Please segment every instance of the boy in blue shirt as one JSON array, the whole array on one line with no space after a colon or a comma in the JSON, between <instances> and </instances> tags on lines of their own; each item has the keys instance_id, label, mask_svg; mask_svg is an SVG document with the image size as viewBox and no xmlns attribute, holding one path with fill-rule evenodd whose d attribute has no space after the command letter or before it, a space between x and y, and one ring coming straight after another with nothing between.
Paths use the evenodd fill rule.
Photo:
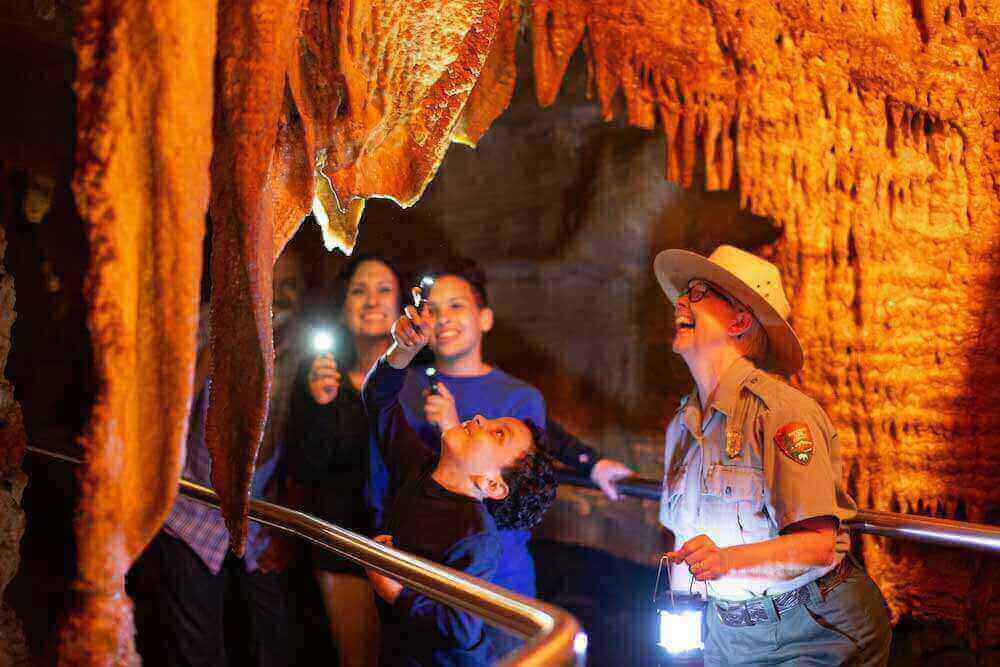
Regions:
<instances>
[{"instance_id":1,"label":"boy in blue shirt","mask_svg":"<svg viewBox=\"0 0 1000 667\"><path fill-rule=\"evenodd\" d=\"M483 336L494 327L494 314L488 303L485 273L474 261L460 258L432 274L434 280L422 295L427 299L426 310L431 327L429 346L434 354L435 373L432 379L426 373L427 367L413 368L407 377L400 398L407 421L428 447L438 448L441 433L478 414L488 417L510 416L546 427L546 407L541 392L531 385L485 362L483 358ZM617 461L600 457L595 451L561 429L556 430L565 437L548 438L549 453L580 475L591 477L610 498L617 499L614 481L636 473ZM535 568L528 546L531 535L527 529L500 529L503 557L494 580L499 585L529 597L536 597ZM491 637L501 656L517 647L520 642L494 628L489 628ZM430 391L430 383L436 382L437 391Z\"/></svg>"},{"instance_id":2,"label":"boy in blue shirt","mask_svg":"<svg viewBox=\"0 0 1000 667\"><path fill-rule=\"evenodd\" d=\"M494 314L488 303L485 273L472 260L463 259L446 266L435 274L427 296L427 310L432 327L429 346L434 353L436 374L430 380L424 366L411 369L399 398L407 420L428 447L437 448L440 434L456 424L477 414L487 417L510 416L532 421L542 427L546 426L546 407L541 392L531 385L485 362L482 349L484 335L493 328ZM609 496L614 496L613 481L635 474L632 470L615 461L603 458L571 435L552 442L557 446L548 452L579 474L593 478ZM529 531L502 531L505 552L503 563L497 577L498 584L530 597L536 596L533 562L527 549ZM437 386L437 393L428 391L432 380Z\"/></svg>"},{"instance_id":3,"label":"boy in blue shirt","mask_svg":"<svg viewBox=\"0 0 1000 667\"><path fill-rule=\"evenodd\" d=\"M487 420L480 416L447 429L440 438L440 456L427 449L407 423L398 399L409 363L429 339L430 322L410 306L393 328L394 343L369 374L363 390L363 402L394 489L398 489L389 511L385 527L394 546L486 580L493 580L502 555L497 526L524 530L536 525L555 498L555 477L547 456L539 447L545 435L531 423L508 417ZM426 666L485 666L494 656L481 619L410 590L388 577L369 570L369 577L383 602L382 661L385 665Z\"/></svg>"}]
</instances>

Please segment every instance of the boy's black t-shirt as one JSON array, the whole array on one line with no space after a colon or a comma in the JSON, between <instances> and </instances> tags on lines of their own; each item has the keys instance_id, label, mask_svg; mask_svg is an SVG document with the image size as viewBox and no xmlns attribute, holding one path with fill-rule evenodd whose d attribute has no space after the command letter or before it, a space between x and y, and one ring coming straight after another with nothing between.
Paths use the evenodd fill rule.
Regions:
<instances>
[{"instance_id":1,"label":"boy's black t-shirt","mask_svg":"<svg viewBox=\"0 0 1000 667\"><path fill-rule=\"evenodd\" d=\"M407 373L394 369L382 358L371 372L364 387L363 397L377 445L398 490L391 505L385 528L397 548L489 581L495 573L500 559L501 547L495 522L481 501L446 490L430 476L439 458L425 446L407 423L397 397ZM493 655L481 618L436 601L405 586L393 605L379 604L382 623L382 665L414 667L476 667L488 665Z\"/></svg>"}]
</instances>

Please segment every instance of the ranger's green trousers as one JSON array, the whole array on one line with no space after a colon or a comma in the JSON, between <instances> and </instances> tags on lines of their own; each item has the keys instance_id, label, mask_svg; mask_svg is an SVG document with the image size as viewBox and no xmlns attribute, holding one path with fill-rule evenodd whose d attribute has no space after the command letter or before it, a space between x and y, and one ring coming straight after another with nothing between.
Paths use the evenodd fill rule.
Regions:
<instances>
[{"instance_id":1,"label":"ranger's green trousers","mask_svg":"<svg viewBox=\"0 0 1000 667\"><path fill-rule=\"evenodd\" d=\"M733 627L723 624L713 601L708 603L703 622L704 644L704 665L711 665L887 665L891 642L891 628L884 600L878 588L862 568L856 566L846 579L829 591L824 599L815 582L809 584L810 600L778 615L768 598L760 598L768 612L768 620L744 627Z\"/></svg>"}]
</instances>

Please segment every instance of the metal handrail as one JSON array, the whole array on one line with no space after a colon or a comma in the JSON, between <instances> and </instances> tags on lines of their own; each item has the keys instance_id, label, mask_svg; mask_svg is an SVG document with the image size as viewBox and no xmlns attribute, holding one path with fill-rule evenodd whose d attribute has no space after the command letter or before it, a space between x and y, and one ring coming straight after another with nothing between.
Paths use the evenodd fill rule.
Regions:
<instances>
[{"instance_id":1,"label":"metal handrail","mask_svg":"<svg viewBox=\"0 0 1000 667\"><path fill-rule=\"evenodd\" d=\"M941 546L966 548L1000 555L1000 527L991 525L942 519L906 514L864 510L859 510L854 518L844 521L851 531L893 538L907 539ZM645 499L659 500L661 496L661 484L659 480L637 477L630 477L616 483L619 494ZM561 472L559 476L559 483L588 488L597 488L596 484L588 478L574 474Z\"/></svg>"},{"instance_id":2,"label":"metal handrail","mask_svg":"<svg viewBox=\"0 0 1000 667\"><path fill-rule=\"evenodd\" d=\"M377 570L397 580L402 584L441 602L477 615L490 624L528 640L524 647L504 659L500 664L504 666L541 667L583 665L588 640L578 621L566 611L556 606L517 594L464 573L387 546L307 514L262 500L250 499L250 519L316 544L363 567ZM183 478L178 486L181 493L197 501L217 508L220 502L214 490ZM79 464L79 459L35 447L28 446L30 453Z\"/></svg>"}]
</instances>

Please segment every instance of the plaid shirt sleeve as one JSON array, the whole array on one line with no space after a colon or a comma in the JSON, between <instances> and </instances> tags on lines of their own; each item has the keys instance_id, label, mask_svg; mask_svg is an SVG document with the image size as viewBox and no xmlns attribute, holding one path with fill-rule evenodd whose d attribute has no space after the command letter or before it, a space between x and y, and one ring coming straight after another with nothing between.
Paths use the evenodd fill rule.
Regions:
<instances>
[{"instance_id":1,"label":"plaid shirt sleeve","mask_svg":"<svg viewBox=\"0 0 1000 667\"><path fill-rule=\"evenodd\" d=\"M218 574L226 557L229 546L229 534L219 510L182 496L178 496L164 526L165 532L185 542L198 556L213 574ZM187 442L185 463L181 474L184 478L210 486L211 461L204 437L204 427L208 401L208 386L197 397L193 410ZM257 558L265 551L270 537L260 524L251 521L248 528L245 562L247 571L255 571L257 567ZM275 448L270 460L261 464L255 473L253 487L261 490L274 472L281 453L280 448Z\"/></svg>"}]
</instances>

